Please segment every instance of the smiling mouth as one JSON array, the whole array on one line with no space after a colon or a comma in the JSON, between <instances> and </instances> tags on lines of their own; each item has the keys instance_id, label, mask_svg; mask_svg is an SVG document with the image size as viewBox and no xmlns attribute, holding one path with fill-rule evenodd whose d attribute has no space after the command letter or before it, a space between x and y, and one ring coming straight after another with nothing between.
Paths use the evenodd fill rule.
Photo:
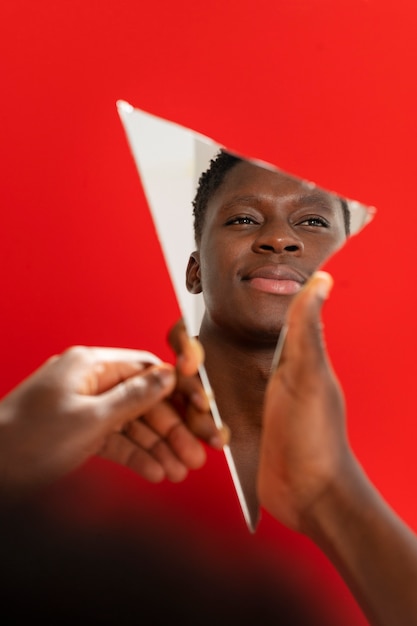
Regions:
<instances>
[{"instance_id":1,"label":"smiling mouth","mask_svg":"<svg viewBox=\"0 0 417 626\"><path fill-rule=\"evenodd\" d=\"M280 295L293 295L299 292L303 285L298 281L290 279L265 278L259 277L253 277L255 278L246 279L246 281L250 287L262 292Z\"/></svg>"},{"instance_id":2,"label":"smiling mouth","mask_svg":"<svg viewBox=\"0 0 417 626\"><path fill-rule=\"evenodd\" d=\"M294 295L299 292L305 283L306 279L294 271L287 268L283 268L278 266L273 268L261 268L250 273L242 279L251 288L266 293L281 295Z\"/></svg>"}]
</instances>

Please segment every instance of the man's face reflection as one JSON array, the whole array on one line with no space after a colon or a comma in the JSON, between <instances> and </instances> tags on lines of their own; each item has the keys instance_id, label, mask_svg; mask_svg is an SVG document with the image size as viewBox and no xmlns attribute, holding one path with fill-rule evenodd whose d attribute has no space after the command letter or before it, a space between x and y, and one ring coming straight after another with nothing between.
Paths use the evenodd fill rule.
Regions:
<instances>
[{"instance_id":1,"label":"man's face reflection","mask_svg":"<svg viewBox=\"0 0 417 626\"><path fill-rule=\"evenodd\" d=\"M345 242L347 235L344 211L340 199L300 180L246 161L240 161L227 171L221 184L208 200L198 249L192 256L187 273L189 289L196 293L203 290L207 320L220 330L257 342L275 343L283 323L290 298L299 290L314 270L318 268Z\"/></svg>"}]
</instances>

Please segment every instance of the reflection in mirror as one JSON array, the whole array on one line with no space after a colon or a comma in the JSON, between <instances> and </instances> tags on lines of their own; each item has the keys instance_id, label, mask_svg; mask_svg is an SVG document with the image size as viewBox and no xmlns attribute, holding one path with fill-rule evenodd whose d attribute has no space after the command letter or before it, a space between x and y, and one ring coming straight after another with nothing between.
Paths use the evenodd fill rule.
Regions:
<instances>
[{"instance_id":1,"label":"reflection in mirror","mask_svg":"<svg viewBox=\"0 0 417 626\"><path fill-rule=\"evenodd\" d=\"M207 137L119 101L118 110L145 192L156 230L188 333L199 338L205 350L205 363L200 369L200 376L211 401L211 410L217 426L227 424L231 432L230 445L225 447L224 452L244 517L250 531L255 532L259 517L256 487L263 395L271 369L276 363L289 301L313 272L320 267L346 242L347 238L360 232L373 218L375 209L325 190L312 183L290 175L269 163L244 157Z\"/></svg>"}]
</instances>

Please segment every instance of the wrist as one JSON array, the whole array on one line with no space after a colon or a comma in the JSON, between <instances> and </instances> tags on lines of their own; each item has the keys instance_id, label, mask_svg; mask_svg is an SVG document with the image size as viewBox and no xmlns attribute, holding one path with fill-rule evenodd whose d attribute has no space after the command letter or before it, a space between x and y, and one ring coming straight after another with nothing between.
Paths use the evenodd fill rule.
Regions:
<instances>
[{"instance_id":1,"label":"wrist","mask_svg":"<svg viewBox=\"0 0 417 626\"><path fill-rule=\"evenodd\" d=\"M331 478L327 480L321 491L300 514L300 531L318 544L328 541L336 540L341 529L354 518L365 514L369 503L370 489L370 483L357 459L353 454L348 454L340 465L337 471L332 474Z\"/></svg>"}]
</instances>

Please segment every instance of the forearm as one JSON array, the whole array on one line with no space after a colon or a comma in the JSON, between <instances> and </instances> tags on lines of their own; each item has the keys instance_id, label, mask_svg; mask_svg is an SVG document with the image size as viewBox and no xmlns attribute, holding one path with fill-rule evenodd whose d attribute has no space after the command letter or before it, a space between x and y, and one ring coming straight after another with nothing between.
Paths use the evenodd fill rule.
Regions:
<instances>
[{"instance_id":1,"label":"forearm","mask_svg":"<svg viewBox=\"0 0 417 626\"><path fill-rule=\"evenodd\" d=\"M390 508L366 476L358 463L353 459L347 471L343 473L337 485L332 486L320 499L306 516L303 530L322 550L333 563L348 585L373 626L417 626L417 537Z\"/></svg>"}]
</instances>

